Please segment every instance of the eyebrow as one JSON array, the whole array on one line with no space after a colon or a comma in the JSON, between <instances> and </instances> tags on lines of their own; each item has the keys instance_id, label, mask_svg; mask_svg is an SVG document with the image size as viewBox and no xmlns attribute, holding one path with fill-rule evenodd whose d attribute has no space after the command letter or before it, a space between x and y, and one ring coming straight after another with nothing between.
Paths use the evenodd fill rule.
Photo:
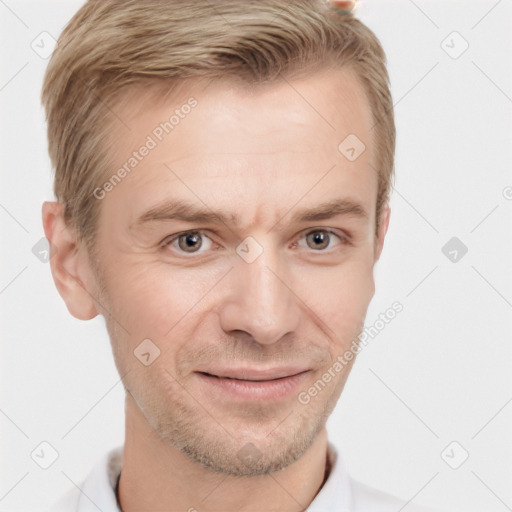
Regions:
<instances>
[{"instance_id":1,"label":"eyebrow","mask_svg":"<svg viewBox=\"0 0 512 512\"><path fill-rule=\"evenodd\" d=\"M183 200L168 200L145 211L131 226L137 227L150 222L178 220L191 223L216 224L228 224L239 225L240 221L239 216L233 213L229 214L201 207ZM291 216L291 223L327 220L340 215L350 216L364 220L368 219L368 213L362 205L350 198L341 198L325 202L310 208L299 209ZM288 214L284 214L276 224L280 222Z\"/></svg>"}]
</instances>

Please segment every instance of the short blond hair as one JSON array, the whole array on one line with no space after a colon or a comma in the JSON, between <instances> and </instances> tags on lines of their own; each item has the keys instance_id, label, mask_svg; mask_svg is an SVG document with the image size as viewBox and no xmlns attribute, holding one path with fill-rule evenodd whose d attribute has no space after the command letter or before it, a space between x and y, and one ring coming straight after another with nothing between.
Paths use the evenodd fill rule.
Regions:
<instances>
[{"instance_id":1,"label":"short blond hair","mask_svg":"<svg viewBox=\"0 0 512 512\"><path fill-rule=\"evenodd\" d=\"M280 77L314 72L320 67L352 67L363 87L373 115L378 192L376 210L376 233L379 226L382 209L388 200L394 171L395 125L385 54L379 41L372 31L350 13L329 8L323 0L256 0L88 0L74 16L61 34L46 71L42 92L42 100L47 116L49 154L55 171L54 192L58 201L64 204L66 222L76 227L78 239L85 242L88 248L93 249L100 203L92 193L110 172L108 133L116 121L115 103L135 86L171 87L173 83L201 77L232 78L255 84L276 80Z\"/></svg>"}]
</instances>

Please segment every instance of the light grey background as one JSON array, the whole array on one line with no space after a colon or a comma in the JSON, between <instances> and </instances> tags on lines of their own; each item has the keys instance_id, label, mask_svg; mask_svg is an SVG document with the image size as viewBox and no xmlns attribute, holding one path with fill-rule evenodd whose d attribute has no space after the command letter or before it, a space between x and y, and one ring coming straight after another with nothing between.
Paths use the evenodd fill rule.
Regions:
<instances>
[{"instance_id":1,"label":"light grey background","mask_svg":"<svg viewBox=\"0 0 512 512\"><path fill-rule=\"evenodd\" d=\"M512 69L512 0L362 0L358 16L378 34L388 55L398 132L395 188L391 203L392 217L383 255L376 269L376 295L367 315L368 326L397 299L405 308L361 353L339 403L328 424L331 439L341 446L349 472L361 481L407 499L451 511L488 512L512 510L512 443L511 326L512 292L510 267L512 191L511 158ZM124 442L123 391L114 366L102 316L86 323L72 318L55 288L48 263L41 263L31 249L42 238L41 203L53 199L43 111L38 101L46 62L30 46L44 31L56 38L83 1L0 0L1 69L0 74L0 221L2 229L2 262L0 272L1 333L0 442L1 446L0 511L42 511L66 489L80 484L103 452ZM43 440L52 444L60 457L45 471L35 463L30 454ZM455 235L469 250L458 262L452 262L440 249ZM454 440L445 457L454 465L466 450L470 457L457 469L450 468L440 454Z\"/></svg>"}]
</instances>

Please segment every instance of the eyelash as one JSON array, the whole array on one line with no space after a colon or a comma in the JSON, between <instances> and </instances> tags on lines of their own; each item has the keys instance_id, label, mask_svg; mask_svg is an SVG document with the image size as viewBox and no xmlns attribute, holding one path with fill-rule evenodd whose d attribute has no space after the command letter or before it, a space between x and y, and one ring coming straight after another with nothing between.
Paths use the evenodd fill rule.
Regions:
<instances>
[{"instance_id":1,"label":"eyelash","mask_svg":"<svg viewBox=\"0 0 512 512\"><path fill-rule=\"evenodd\" d=\"M190 230L181 232L171 236L164 239L161 243L162 248L165 249L182 236L193 233L198 233L202 236L205 236L210 239L212 243L216 243L202 230L198 229L193 229L195 230ZM322 228L315 228L304 233L301 237L301 239L307 237L309 234L319 232L328 233L326 234L333 235L340 240L341 245L352 245L352 243L349 236L339 234L331 230ZM323 253L327 253L331 252L328 247L327 249L324 249L316 251L311 249L312 252ZM200 254L200 252L196 252L188 253L180 251L182 255L183 254L189 254L191 258L193 255ZM294 242L294 246L296 246L297 242ZM329 242L330 245L330 239Z\"/></svg>"}]
</instances>

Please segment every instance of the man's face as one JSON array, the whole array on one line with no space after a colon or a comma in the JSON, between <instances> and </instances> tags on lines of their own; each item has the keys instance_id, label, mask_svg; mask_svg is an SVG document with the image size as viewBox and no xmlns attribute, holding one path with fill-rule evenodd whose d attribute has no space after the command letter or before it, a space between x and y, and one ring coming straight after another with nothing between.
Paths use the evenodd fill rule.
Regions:
<instances>
[{"instance_id":1,"label":"man's face","mask_svg":"<svg viewBox=\"0 0 512 512\"><path fill-rule=\"evenodd\" d=\"M281 81L249 90L225 81L202 83L176 94L162 103L153 102L141 111L136 96L115 113L131 127L130 133L115 125L112 175L144 144L155 146L102 200L98 233L99 269L105 293L102 302L117 366L127 390L159 437L208 468L233 474L256 474L282 469L302 455L322 429L343 388L353 362L333 372L335 359L344 353L361 332L368 305L374 293L376 175L369 107L357 79L347 70L337 70L294 81ZM205 217L187 221L165 212L140 220L146 212L179 202L189 207L176 212L190 214L195 210L222 215L223 222ZM367 147L354 161L353 151L337 147L350 134L354 133ZM336 201L344 204L336 214L306 218L305 212ZM307 402L297 397L312 387L329 369L333 378ZM156 128L178 109L179 120L167 134ZM181 108L192 96L198 103L190 108Z\"/></svg>"}]
</instances>

